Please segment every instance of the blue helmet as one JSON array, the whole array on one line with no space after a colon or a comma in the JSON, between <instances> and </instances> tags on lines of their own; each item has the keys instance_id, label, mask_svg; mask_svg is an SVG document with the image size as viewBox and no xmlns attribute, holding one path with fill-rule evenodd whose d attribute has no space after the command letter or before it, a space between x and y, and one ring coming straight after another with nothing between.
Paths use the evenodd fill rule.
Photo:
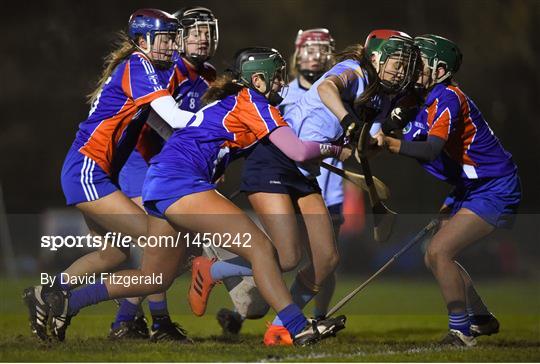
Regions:
<instances>
[{"instance_id":1,"label":"blue helmet","mask_svg":"<svg viewBox=\"0 0 540 364\"><path fill-rule=\"evenodd\" d=\"M174 33L178 32L179 24L178 20L173 16L166 12L156 9L146 8L148 9L139 9L132 14L128 22L128 35L131 40L135 42L139 36L144 37L151 44L153 44L156 33Z\"/></svg>"}]
</instances>

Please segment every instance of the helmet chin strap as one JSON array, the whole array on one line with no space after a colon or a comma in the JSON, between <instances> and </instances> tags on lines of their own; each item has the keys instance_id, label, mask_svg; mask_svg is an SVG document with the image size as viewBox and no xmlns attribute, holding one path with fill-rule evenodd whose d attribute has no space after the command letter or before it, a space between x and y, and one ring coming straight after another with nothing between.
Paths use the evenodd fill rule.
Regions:
<instances>
[{"instance_id":1,"label":"helmet chin strap","mask_svg":"<svg viewBox=\"0 0 540 364\"><path fill-rule=\"evenodd\" d=\"M152 50L152 48L150 40L150 33L146 33L146 39L147 48L145 48L141 47L138 43L138 40L137 42L132 39L131 41L134 46L146 55L150 55L149 54Z\"/></svg>"},{"instance_id":2,"label":"helmet chin strap","mask_svg":"<svg viewBox=\"0 0 540 364\"><path fill-rule=\"evenodd\" d=\"M442 77L438 78L437 75L439 63L439 61L436 57L433 62L432 73L432 79L434 80L434 84L438 84L441 83L446 80L452 75L451 72L447 71L445 73ZM444 64L446 63L442 62L440 63Z\"/></svg>"},{"instance_id":3,"label":"helmet chin strap","mask_svg":"<svg viewBox=\"0 0 540 364\"><path fill-rule=\"evenodd\" d=\"M283 97L277 92L271 90L269 93L267 98L270 104L270 105L275 106L279 105L283 100Z\"/></svg>"},{"instance_id":4,"label":"helmet chin strap","mask_svg":"<svg viewBox=\"0 0 540 364\"><path fill-rule=\"evenodd\" d=\"M201 65L209 59L210 58L205 56L205 57L198 55L191 55L186 52L185 51L184 56L186 59L195 66L197 67Z\"/></svg>"},{"instance_id":5,"label":"helmet chin strap","mask_svg":"<svg viewBox=\"0 0 540 364\"><path fill-rule=\"evenodd\" d=\"M150 56L150 52L151 53L153 48L150 37L150 33L146 33L146 42L147 46L148 47L144 48L137 44L135 44L137 48L145 54L151 61L153 65L161 69L165 69L171 67L173 63L172 60L165 61L163 60L157 60Z\"/></svg>"},{"instance_id":6,"label":"helmet chin strap","mask_svg":"<svg viewBox=\"0 0 540 364\"><path fill-rule=\"evenodd\" d=\"M299 72L306 80L312 84L318 80L322 75L325 72L321 71L320 71L300 70L299 71Z\"/></svg>"}]
</instances>

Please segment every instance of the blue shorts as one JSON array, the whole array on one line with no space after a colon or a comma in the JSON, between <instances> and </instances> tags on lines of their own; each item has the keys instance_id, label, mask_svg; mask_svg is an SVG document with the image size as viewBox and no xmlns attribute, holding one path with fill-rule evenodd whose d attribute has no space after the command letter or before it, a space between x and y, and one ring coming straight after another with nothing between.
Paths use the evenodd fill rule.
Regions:
<instances>
[{"instance_id":1,"label":"blue shorts","mask_svg":"<svg viewBox=\"0 0 540 364\"><path fill-rule=\"evenodd\" d=\"M72 146L68 152L61 173L61 184L66 200L67 205L74 205L79 203L97 200L110 194L118 190L118 186L114 183L109 175L97 164L93 160L79 152L75 146Z\"/></svg>"},{"instance_id":2,"label":"blue shorts","mask_svg":"<svg viewBox=\"0 0 540 364\"><path fill-rule=\"evenodd\" d=\"M300 172L295 163L281 152L268 138L264 138L258 143L246 158L242 175L240 190L244 192L262 192L288 194L292 196L303 196L315 193L321 193L321 190L315 178L312 179L305 176Z\"/></svg>"},{"instance_id":3,"label":"blue shorts","mask_svg":"<svg viewBox=\"0 0 540 364\"><path fill-rule=\"evenodd\" d=\"M485 178L477 180L472 180L463 185L456 186L443 203L451 209L451 215L455 214L462 208L467 208L495 227L510 228L513 224L517 210L521 201L521 186L519 176L515 172L506 176L493 178Z\"/></svg>"},{"instance_id":4,"label":"blue shorts","mask_svg":"<svg viewBox=\"0 0 540 364\"><path fill-rule=\"evenodd\" d=\"M120 188L124 194L131 198L142 196L142 188L148 167L147 163L139 152L135 149L131 154L119 173L119 182Z\"/></svg>"},{"instance_id":5,"label":"blue shorts","mask_svg":"<svg viewBox=\"0 0 540 364\"><path fill-rule=\"evenodd\" d=\"M165 218L165 211L175 202L183 197L194 193L212 190L216 188L215 184L211 183L206 176L201 176L187 165L178 169L178 165L172 166L165 163L153 164L149 167L143 186L142 197L144 206L148 214L160 218Z\"/></svg>"}]
</instances>

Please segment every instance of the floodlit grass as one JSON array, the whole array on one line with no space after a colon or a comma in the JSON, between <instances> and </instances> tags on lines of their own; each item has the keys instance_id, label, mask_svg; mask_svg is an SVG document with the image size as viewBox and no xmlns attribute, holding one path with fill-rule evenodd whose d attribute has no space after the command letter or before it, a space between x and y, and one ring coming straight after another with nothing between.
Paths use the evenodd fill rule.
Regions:
<instances>
[{"instance_id":1,"label":"floodlit grass","mask_svg":"<svg viewBox=\"0 0 540 364\"><path fill-rule=\"evenodd\" d=\"M479 283L478 289L501 322L501 333L490 337L480 337L477 348L465 349L440 347L435 344L446 332L447 319L438 289L433 281L391 280L382 278L367 288L339 313L348 315L347 328L338 335L309 348L266 348L261 343L266 320L271 320L270 314L263 320L247 321L239 337L223 337L214 316L218 308L230 305L225 289L219 285L212 294L208 314L200 319L189 313L186 299L187 283L185 279L179 280L169 292L169 308L175 320L183 325L195 341L195 345L181 345L174 343L152 343L144 341L112 342L105 339L115 311L114 303L104 303L84 310L72 320L65 343L43 344L30 335L25 307L19 297L23 288L35 282L0 280L0 290L2 297L0 304L0 361L133 361L137 362L180 361L288 361L317 361L324 362L347 361L377 361L498 362L540 362L540 290L537 281L497 281ZM362 281L366 277L350 278L340 277L335 301Z\"/></svg>"}]
</instances>

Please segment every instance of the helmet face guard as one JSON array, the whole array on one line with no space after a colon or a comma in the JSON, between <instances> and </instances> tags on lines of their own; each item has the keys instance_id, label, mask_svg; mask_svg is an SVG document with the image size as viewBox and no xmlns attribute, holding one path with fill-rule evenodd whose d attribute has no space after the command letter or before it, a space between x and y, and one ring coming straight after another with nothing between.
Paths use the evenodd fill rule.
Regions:
<instances>
[{"instance_id":1,"label":"helmet face guard","mask_svg":"<svg viewBox=\"0 0 540 364\"><path fill-rule=\"evenodd\" d=\"M461 65L463 56L461 52L455 43L445 38L436 35L428 34L414 38L415 45L418 47L423 61L430 70L431 74L431 78L435 84L443 82L457 73ZM440 78L437 77L437 68L441 65L445 67L446 73Z\"/></svg>"},{"instance_id":2,"label":"helmet face guard","mask_svg":"<svg viewBox=\"0 0 540 364\"><path fill-rule=\"evenodd\" d=\"M318 29L299 30L295 43L295 52L293 58L294 65L300 74L311 83L315 82L330 67L335 49L334 41L327 29L323 28L316 28Z\"/></svg>"},{"instance_id":3,"label":"helmet face guard","mask_svg":"<svg viewBox=\"0 0 540 364\"><path fill-rule=\"evenodd\" d=\"M397 30L385 29L376 29L369 33L365 40L364 47L368 58L373 56L375 59L375 68L378 73L382 54L381 49L383 45L390 37L395 36L399 36L404 38L413 39L408 34Z\"/></svg>"},{"instance_id":4,"label":"helmet face guard","mask_svg":"<svg viewBox=\"0 0 540 364\"><path fill-rule=\"evenodd\" d=\"M175 14L180 23L180 27L178 41L180 51L188 60L197 65L202 63L213 57L217 48L219 40L219 34L218 21L209 9L202 7L194 7L181 10Z\"/></svg>"},{"instance_id":5,"label":"helmet face guard","mask_svg":"<svg viewBox=\"0 0 540 364\"><path fill-rule=\"evenodd\" d=\"M163 11L156 9L140 9L131 15L128 24L128 36L138 49L147 55L152 53L151 60L156 66L167 68L172 65L173 52L177 49L176 40L179 25L178 20L171 15ZM145 39L147 46L143 48L139 46L138 40L141 36Z\"/></svg>"},{"instance_id":6,"label":"helmet face guard","mask_svg":"<svg viewBox=\"0 0 540 364\"><path fill-rule=\"evenodd\" d=\"M271 96L274 100L273 105L278 101L275 96L283 86L288 83L286 63L280 53L276 49L261 47L244 48L238 52L235 58L235 63L233 71L238 79L238 83L246 87L256 90L252 82L252 75L258 75L264 80L266 87L265 95L270 93L269 101L272 101ZM276 83L280 85L277 90L273 90L273 87ZM281 94L284 98L283 90Z\"/></svg>"},{"instance_id":7,"label":"helmet face guard","mask_svg":"<svg viewBox=\"0 0 540 364\"><path fill-rule=\"evenodd\" d=\"M410 85L417 79L419 52L412 39L400 36L391 36L388 40L384 41L380 47L380 58L378 62L378 74L383 91L387 93L398 93L402 91Z\"/></svg>"}]
</instances>

